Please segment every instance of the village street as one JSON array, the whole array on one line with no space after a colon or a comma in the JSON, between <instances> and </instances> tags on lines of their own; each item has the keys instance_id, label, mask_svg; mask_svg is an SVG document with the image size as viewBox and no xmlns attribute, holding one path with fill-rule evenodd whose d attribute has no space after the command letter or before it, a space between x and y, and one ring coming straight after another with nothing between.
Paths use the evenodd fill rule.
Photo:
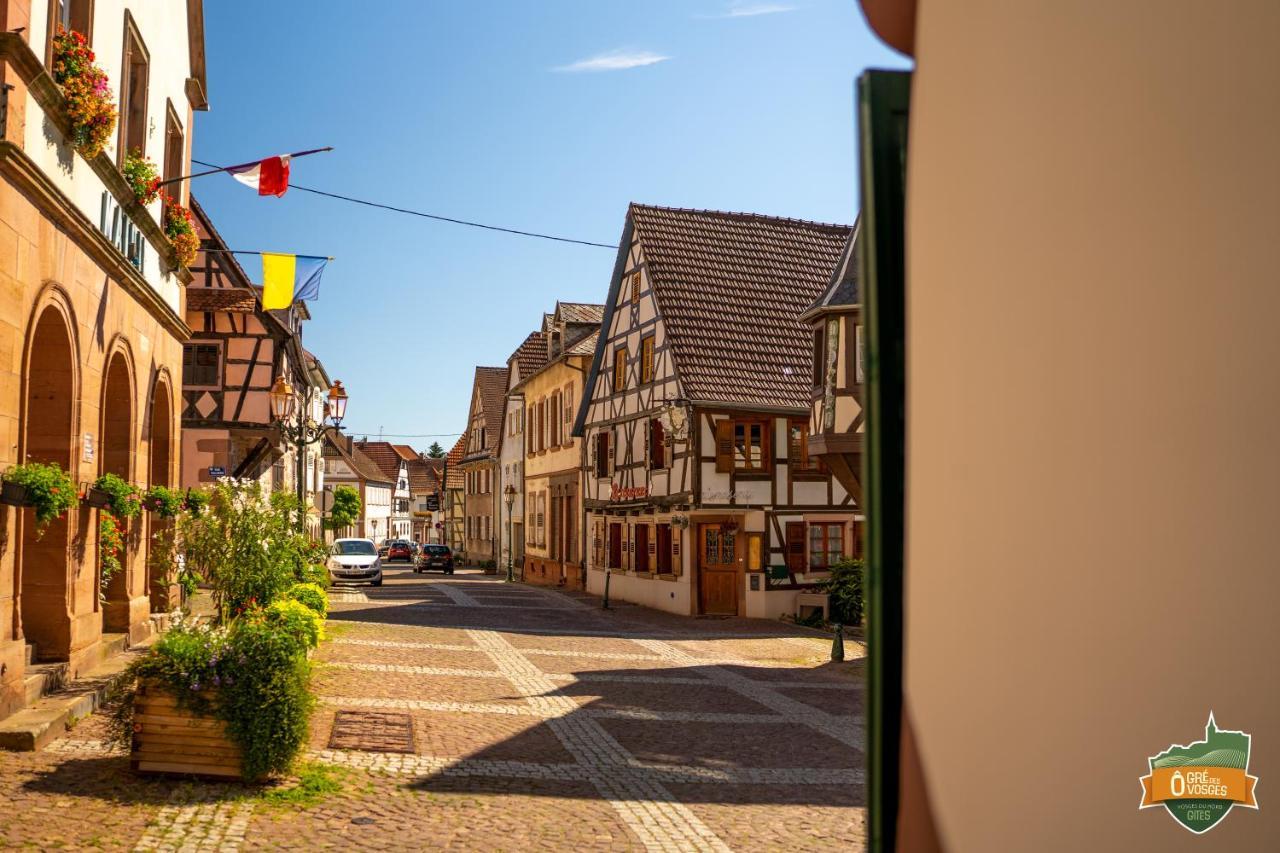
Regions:
<instances>
[{"instance_id":1,"label":"village street","mask_svg":"<svg viewBox=\"0 0 1280 853\"><path fill-rule=\"evenodd\" d=\"M829 662L830 642L819 635L774 622L742 619L692 620L624 604L602 611L598 599L507 583L478 573L422 576L406 570L388 570L385 586L346 593L333 589L327 639L318 650L313 686L319 699L302 776L322 775L333 789L298 799L238 785L134 777L125 754L105 746L106 717L96 713L39 753L0 753L0 795L10 806L0 817L0 847L174 850L308 848L409 849L861 849L864 843L862 646L848 643L848 663Z\"/></svg>"}]
</instances>

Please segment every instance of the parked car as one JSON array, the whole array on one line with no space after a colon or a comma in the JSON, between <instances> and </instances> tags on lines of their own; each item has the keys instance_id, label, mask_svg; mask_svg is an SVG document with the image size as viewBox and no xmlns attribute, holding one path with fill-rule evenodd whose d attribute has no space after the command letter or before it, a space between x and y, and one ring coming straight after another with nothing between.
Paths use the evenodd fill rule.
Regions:
<instances>
[{"instance_id":1,"label":"parked car","mask_svg":"<svg viewBox=\"0 0 1280 853\"><path fill-rule=\"evenodd\" d=\"M374 543L371 539L357 538L342 538L336 540L331 547L327 567L331 582L340 583L369 583L373 586L381 586L383 581L381 559Z\"/></svg>"},{"instance_id":2,"label":"parked car","mask_svg":"<svg viewBox=\"0 0 1280 853\"><path fill-rule=\"evenodd\" d=\"M398 559L408 562L414 562L415 551L410 543L405 540L393 540L388 547L385 558L386 562Z\"/></svg>"},{"instance_id":3,"label":"parked car","mask_svg":"<svg viewBox=\"0 0 1280 853\"><path fill-rule=\"evenodd\" d=\"M390 545L394 540L387 538L382 540L377 549L378 555L385 559L389 550Z\"/></svg>"},{"instance_id":4,"label":"parked car","mask_svg":"<svg viewBox=\"0 0 1280 853\"><path fill-rule=\"evenodd\" d=\"M447 546L439 544L424 544L419 549L414 568L415 573L438 569L449 575L454 574L454 558L452 550Z\"/></svg>"}]
</instances>

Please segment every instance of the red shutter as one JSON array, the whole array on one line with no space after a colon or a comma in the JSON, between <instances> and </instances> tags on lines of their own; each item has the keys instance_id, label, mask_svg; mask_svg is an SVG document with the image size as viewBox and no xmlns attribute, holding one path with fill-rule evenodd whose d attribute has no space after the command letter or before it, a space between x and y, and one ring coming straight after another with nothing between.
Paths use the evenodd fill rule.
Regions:
<instances>
[{"instance_id":1,"label":"red shutter","mask_svg":"<svg viewBox=\"0 0 1280 853\"><path fill-rule=\"evenodd\" d=\"M716 470L720 473L732 473L734 465L733 451L734 433L734 423L730 418L716 422Z\"/></svg>"},{"instance_id":2,"label":"red shutter","mask_svg":"<svg viewBox=\"0 0 1280 853\"><path fill-rule=\"evenodd\" d=\"M803 573L805 569L805 524L801 522L787 522L786 527L786 560L788 571L792 573Z\"/></svg>"}]
</instances>

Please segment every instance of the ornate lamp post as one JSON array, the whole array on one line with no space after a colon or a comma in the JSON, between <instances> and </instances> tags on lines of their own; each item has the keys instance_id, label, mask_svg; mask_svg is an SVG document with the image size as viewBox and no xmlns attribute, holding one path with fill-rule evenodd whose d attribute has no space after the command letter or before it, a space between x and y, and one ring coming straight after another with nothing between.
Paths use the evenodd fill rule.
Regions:
<instances>
[{"instance_id":1,"label":"ornate lamp post","mask_svg":"<svg viewBox=\"0 0 1280 853\"><path fill-rule=\"evenodd\" d=\"M305 508L305 476L304 472L306 448L319 441L328 433L341 430L341 422L345 416L348 396L340 381L335 380L328 392L323 423L317 423L309 417L313 390L309 384L304 397L300 401L297 392L282 374L277 379L269 392L270 411L273 419L285 439L295 445L297 450L297 465L296 488L299 505L297 526L300 532L304 530Z\"/></svg>"},{"instance_id":2,"label":"ornate lamp post","mask_svg":"<svg viewBox=\"0 0 1280 853\"><path fill-rule=\"evenodd\" d=\"M514 548L512 511L517 492L513 485L508 483L503 491L504 499L507 509L508 546L507 575L506 582L514 582L513 565L513 556Z\"/></svg>"}]
</instances>

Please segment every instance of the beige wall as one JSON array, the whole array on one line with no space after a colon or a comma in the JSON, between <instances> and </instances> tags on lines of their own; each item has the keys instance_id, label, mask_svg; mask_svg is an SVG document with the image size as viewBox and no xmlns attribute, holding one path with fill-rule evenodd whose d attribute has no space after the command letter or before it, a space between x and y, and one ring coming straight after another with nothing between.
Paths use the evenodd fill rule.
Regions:
<instances>
[{"instance_id":1,"label":"beige wall","mask_svg":"<svg viewBox=\"0 0 1280 853\"><path fill-rule=\"evenodd\" d=\"M940 829L951 850L1274 850L1280 835L1280 692L1274 672L1280 640L1278 559L1280 364L1280 155L1280 4L1273 2L948 2L921 0L909 170L909 474L906 692ZM1195 838L1161 810L1137 810L1147 755L1200 737L1211 708L1220 726L1253 732L1251 771L1260 775L1260 811L1236 808L1207 838Z\"/></svg>"}]
</instances>

